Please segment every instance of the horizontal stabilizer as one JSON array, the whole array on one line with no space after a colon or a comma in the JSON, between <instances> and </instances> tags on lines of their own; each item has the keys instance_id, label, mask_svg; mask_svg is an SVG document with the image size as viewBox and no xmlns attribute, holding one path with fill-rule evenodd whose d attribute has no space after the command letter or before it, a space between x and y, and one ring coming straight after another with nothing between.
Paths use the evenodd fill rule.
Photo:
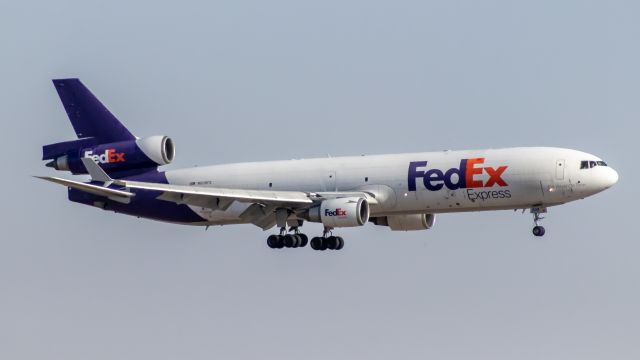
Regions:
<instances>
[{"instance_id":1,"label":"horizontal stabilizer","mask_svg":"<svg viewBox=\"0 0 640 360\"><path fill-rule=\"evenodd\" d=\"M96 163L92 159L88 158L82 158L81 160L92 179L94 181L102 182L107 184L107 186L111 184L114 180Z\"/></svg>"}]
</instances>

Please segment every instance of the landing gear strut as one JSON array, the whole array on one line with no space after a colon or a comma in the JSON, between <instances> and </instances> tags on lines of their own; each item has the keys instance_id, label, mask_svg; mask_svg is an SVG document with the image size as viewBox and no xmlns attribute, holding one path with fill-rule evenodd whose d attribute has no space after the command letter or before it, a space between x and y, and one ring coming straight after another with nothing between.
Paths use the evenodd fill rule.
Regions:
<instances>
[{"instance_id":1,"label":"landing gear strut","mask_svg":"<svg viewBox=\"0 0 640 360\"><path fill-rule=\"evenodd\" d=\"M532 207L531 212L534 216L534 220L535 226L534 226L532 231L534 236L539 237L543 236L545 233L545 228L539 224L541 220L545 219L544 218L544 214L547 212L546 208L533 208Z\"/></svg>"},{"instance_id":2,"label":"landing gear strut","mask_svg":"<svg viewBox=\"0 0 640 360\"><path fill-rule=\"evenodd\" d=\"M315 250L323 251L328 249L333 250L341 250L344 246L344 238L337 236L333 236L331 232L332 228L325 228L322 237L314 237L310 243L311 247Z\"/></svg>"}]
</instances>

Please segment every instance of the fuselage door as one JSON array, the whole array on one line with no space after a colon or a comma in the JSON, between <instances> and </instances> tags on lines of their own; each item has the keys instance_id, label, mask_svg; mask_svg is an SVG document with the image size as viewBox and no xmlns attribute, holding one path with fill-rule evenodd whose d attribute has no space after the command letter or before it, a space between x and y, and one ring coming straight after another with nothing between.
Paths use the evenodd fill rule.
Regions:
<instances>
[{"instance_id":1,"label":"fuselage door","mask_svg":"<svg viewBox=\"0 0 640 360\"><path fill-rule=\"evenodd\" d=\"M563 159L561 159L556 161L556 180L564 180L565 168L565 160Z\"/></svg>"}]
</instances>

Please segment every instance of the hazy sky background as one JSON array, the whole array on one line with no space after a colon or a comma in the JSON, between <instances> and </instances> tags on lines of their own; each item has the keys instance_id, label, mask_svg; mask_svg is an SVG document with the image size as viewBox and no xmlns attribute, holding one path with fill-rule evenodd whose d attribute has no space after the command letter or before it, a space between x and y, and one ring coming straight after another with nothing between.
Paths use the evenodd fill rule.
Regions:
<instances>
[{"instance_id":1,"label":"hazy sky background","mask_svg":"<svg viewBox=\"0 0 640 360\"><path fill-rule=\"evenodd\" d=\"M0 117L2 121L2 235L0 241L0 358L5 359L441 359L640 359L640 234L638 230L638 137L640 113L640 3L636 1L237 1L176 2L142 1L0 1ZM617 186L597 196L549 210L544 239L531 236L532 216L509 211L439 216L435 230L399 234L373 225L338 232L348 240L343 251L316 252L308 248L274 252L265 245L266 234L251 225L205 229L159 223L105 212L66 201L66 189L30 177L55 174L40 161L41 145L74 138L73 131L49 79L78 76L137 136L167 134L177 142L177 159L167 169L216 163L339 155L535 145L561 146L583 150L604 158L622 176ZM321 226L306 225L305 233L320 233Z\"/></svg>"}]
</instances>

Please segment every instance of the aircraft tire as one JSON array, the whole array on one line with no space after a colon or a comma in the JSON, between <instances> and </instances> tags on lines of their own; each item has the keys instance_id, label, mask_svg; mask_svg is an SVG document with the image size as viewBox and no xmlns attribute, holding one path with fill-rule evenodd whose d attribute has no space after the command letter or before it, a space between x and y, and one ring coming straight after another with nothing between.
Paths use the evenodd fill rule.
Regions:
<instances>
[{"instance_id":1,"label":"aircraft tire","mask_svg":"<svg viewBox=\"0 0 640 360\"><path fill-rule=\"evenodd\" d=\"M337 242L337 246L336 246L335 250L341 250L344 246L344 239L342 237L338 236L336 238Z\"/></svg>"},{"instance_id":2,"label":"aircraft tire","mask_svg":"<svg viewBox=\"0 0 640 360\"><path fill-rule=\"evenodd\" d=\"M270 235L267 239L267 245L272 249L276 249L277 247L278 242L277 235Z\"/></svg>"},{"instance_id":3,"label":"aircraft tire","mask_svg":"<svg viewBox=\"0 0 640 360\"><path fill-rule=\"evenodd\" d=\"M535 226L532 231L534 235L535 236L540 237L544 235L545 233L545 228L542 226Z\"/></svg>"},{"instance_id":4,"label":"aircraft tire","mask_svg":"<svg viewBox=\"0 0 640 360\"><path fill-rule=\"evenodd\" d=\"M284 234L283 241L284 247L291 248L295 246L296 242L296 240L294 236L289 234L285 235Z\"/></svg>"},{"instance_id":5,"label":"aircraft tire","mask_svg":"<svg viewBox=\"0 0 640 360\"><path fill-rule=\"evenodd\" d=\"M302 240L299 234L293 234L292 236L294 239L294 245L291 247L296 248L300 247Z\"/></svg>"},{"instance_id":6,"label":"aircraft tire","mask_svg":"<svg viewBox=\"0 0 640 360\"><path fill-rule=\"evenodd\" d=\"M298 235L300 239L300 242L299 247L306 247L306 246L308 243L308 237L304 234L301 233L299 234Z\"/></svg>"},{"instance_id":7,"label":"aircraft tire","mask_svg":"<svg viewBox=\"0 0 640 360\"><path fill-rule=\"evenodd\" d=\"M320 251L324 251L328 249L327 244L327 238L320 237L318 238L319 242L319 249Z\"/></svg>"},{"instance_id":8,"label":"aircraft tire","mask_svg":"<svg viewBox=\"0 0 640 360\"><path fill-rule=\"evenodd\" d=\"M320 250L321 246L321 239L317 237L315 237L310 241L310 245L313 250Z\"/></svg>"},{"instance_id":9,"label":"aircraft tire","mask_svg":"<svg viewBox=\"0 0 640 360\"><path fill-rule=\"evenodd\" d=\"M339 242L336 236L331 236L325 239L326 247L327 248L331 250L334 250L338 248Z\"/></svg>"}]
</instances>

